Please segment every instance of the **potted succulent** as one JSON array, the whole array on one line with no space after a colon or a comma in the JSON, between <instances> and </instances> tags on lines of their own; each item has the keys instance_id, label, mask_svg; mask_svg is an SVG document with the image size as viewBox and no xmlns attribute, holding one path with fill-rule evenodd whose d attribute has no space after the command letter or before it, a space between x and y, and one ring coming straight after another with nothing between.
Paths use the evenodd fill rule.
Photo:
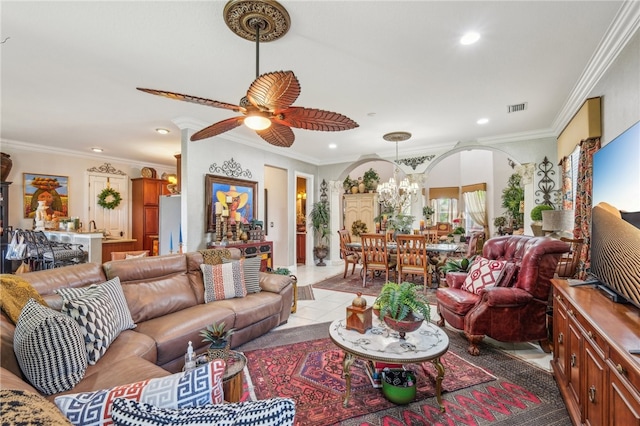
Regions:
<instances>
[{"instance_id":1,"label":"potted succulent","mask_svg":"<svg viewBox=\"0 0 640 426\"><path fill-rule=\"evenodd\" d=\"M530 215L532 221L531 228L534 236L543 236L544 234L542 227L542 211L547 210L553 210L553 207L545 204L537 205L531 210Z\"/></svg>"},{"instance_id":2,"label":"potted succulent","mask_svg":"<svg viewBox=\"0 0 640 426\"><path fill-rule=\"evenodd\" d=\"M203 337L202 342L209 342L208 355L209 359L211 360L219 358L222 359L227 359L230 346L230 337L236 330L232 328L227 330L225 322L217 323L214 322L200 332L200 336Z\"/></svg>"},{"instance_id":3,"label":"potted succulent","mask_svg":"<svg viewBox=\"0 0 640 426\"><path fill-rule=\"evenodd\" d=\"M309 215L310 225L315 235L316 245L314 248L314 254L319 260L316 266L326 266L323 259L328 255L328 247L330 215L329 209L329 205L327 201L320 201L313 204L312 208Z\"/></svg>"},{"instance_id":4,"label":"potted succulent","mask_svg":"<svg viewBox=\"0 0 640 426\"><path fill-rule=\"evenodd\" d=\"M368 169L363 175L363 181L365 185L366 190L373 193L376 189L380 178L377 172L372 168Z\"/></svg>"},{"instance_id":5,"label":"potted succulent","mask_svg":"<svg viewBox=\"0 0 640 426\"><path fill-rule=\"evenodd\" d=\"M380 293L374 303L374 309L379 309L379 318L385 322L389 327L399 332L401 339L404 339L405 333L417 330L424 320L429 321L430 317L430 306L426 297L422 292L420 286L409 282L404 282L400 284L392 282L387 282L382 288Z\"/></svg>"}]
</instances>

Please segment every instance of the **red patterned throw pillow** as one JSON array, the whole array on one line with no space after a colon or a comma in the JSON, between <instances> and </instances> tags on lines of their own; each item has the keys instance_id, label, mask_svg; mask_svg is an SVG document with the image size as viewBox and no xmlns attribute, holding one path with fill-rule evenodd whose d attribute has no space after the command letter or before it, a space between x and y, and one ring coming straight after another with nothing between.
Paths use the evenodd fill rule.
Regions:
<instances>
[{"instance_id":1,"label":"red patterned throw pillow","mask_svg":"<svg viewBox=\"0 0 640 426\"><path fill-rule=\"evenodd\" d=\"M468 274L461 288L472 293L479 294L486 288L495 286L507 262L487 259L482 257L477 257L472 265Z\"/></svg>"},{"instance_id":2,"label":"red patterned throw pillow","mask_svg":"<svg viewBox=\"0 0 640 426\"><path fill-rule=\"evenodd\" d=\"M216 265L208 265L204 263L200 265L203 275L205 304L217 300L221 300L239 297L240 298L247 296L247 290L245 286L244 269L244 259Z\"/></svg>"}]
</instances>

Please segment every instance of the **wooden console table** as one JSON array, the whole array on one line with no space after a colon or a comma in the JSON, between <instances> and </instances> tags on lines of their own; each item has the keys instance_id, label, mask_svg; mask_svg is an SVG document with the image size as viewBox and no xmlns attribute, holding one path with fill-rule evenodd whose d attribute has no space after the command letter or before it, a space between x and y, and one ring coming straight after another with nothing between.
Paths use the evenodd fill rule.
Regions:
<instances>
[{"instance_id":1,"label":"wooden console table","mask_svg":"<svg viewBox=\"0 0 640 426\"><path fill-rule=\"evenodd\" d=\"M614 303L592 286L570 287L566 280L554 279L553 320L553 358L551 362L553 373L573 423L577 425L640 425L640 355L633 355L628 351L640 349L640 309L627 305Z\"/></svg>"},{"instance_id":2,"label":"wooden console table","mask_svg":"<svg viewBox=\"0 0 640 426\"><path fill-rule=\"evenodd\" d=\"M214 243L209 243L207 247L215 249L236 248L240 250L243 257L253 257L260 256L262 260L261 265L261 271L266 272L267 268L273 268L273 243L270 241L257 241L255 242L249 242L238 244L217 245Z\"/></svg>"}]
</instances>

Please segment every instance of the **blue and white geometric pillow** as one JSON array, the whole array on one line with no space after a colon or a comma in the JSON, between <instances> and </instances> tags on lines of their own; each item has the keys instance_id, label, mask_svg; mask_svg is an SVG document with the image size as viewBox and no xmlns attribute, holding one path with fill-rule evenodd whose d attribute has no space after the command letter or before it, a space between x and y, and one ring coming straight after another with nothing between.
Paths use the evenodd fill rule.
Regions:
<instances>
[{"instance_id":1,"label":"blue and white geometric pillow","mask_svg":"<svg viewBox=\"0 0 640 426\"><path fill-rule=\"evenodd\" d=\"M155 426L168 424L178 426L208 426L212 425L221 426L288 426L293 425L295 416L295 402L290 399L280 398L229 404L207 405L193 408L175 409L158 408L152 405L119 398L113 402L112 416L115 426Z\"/></svg>"},{"instance_id":2,"label":"blue and white geometric pillow","mask_svg":"<svg viewBox=\"0 0 640 426\"><path fill-rule=\"evenodd\" d=\"M57 396L54 401L62 413L75 425L91 426L112 425L112 408L114 400L121 398L147 403L162 408L181 408L196 407L208 404L218 404L223 402L222 376L225 370L225 361L218 359L188 371L166 376L92 392L86 392Z\"/></svg>"}]
</instances>

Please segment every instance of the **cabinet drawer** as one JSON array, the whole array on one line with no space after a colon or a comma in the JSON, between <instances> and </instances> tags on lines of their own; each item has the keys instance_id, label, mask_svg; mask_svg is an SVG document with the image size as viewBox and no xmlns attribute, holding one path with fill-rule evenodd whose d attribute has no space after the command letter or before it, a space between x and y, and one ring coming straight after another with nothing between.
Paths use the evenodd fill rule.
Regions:
<instances>
[{"instance_id":1,"label":"cabinet drawer","mask_svg":"<svg viewBox=\"0 0 640 426\"><path fill-rule=\"evenodd\" d=\"M633 368L630 361L625 358L619 353L615 351L611 351L608 362L611 369L616 371L620 377L622 381L626 381L640 397L640 372L637 367Z\"/></svg>"}]
</instances>

